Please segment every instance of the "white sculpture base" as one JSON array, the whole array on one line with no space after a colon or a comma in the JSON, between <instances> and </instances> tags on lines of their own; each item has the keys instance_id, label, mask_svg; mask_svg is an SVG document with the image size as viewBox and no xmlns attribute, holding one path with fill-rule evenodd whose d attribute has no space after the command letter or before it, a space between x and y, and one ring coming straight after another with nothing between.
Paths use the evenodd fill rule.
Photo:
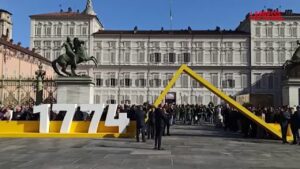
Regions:
<instances>
[{"instance_id":1,"label":"white sculpture base","mask_svg":"<svg viewBox=\"0 0 300 169\"><path fill-rule=\"evenodd\" d=\"M60 104L93 104L94 102L94 84L91 77L59 77L54 81L56 81L57 87L57 103Z\"/></svg>"},{"instance_id":2,"label":"white sculpture base","mask_svg":"<svg viewBox=\"0 0 300 169\"><path fill-rule=\"evenodd\" d=\"M282 94L283 104L284 105L288 105L293 107L296 106L300 105L299 101L300 87L300 79L289 79L283 82Z\"/></svg>"}]
</instances>

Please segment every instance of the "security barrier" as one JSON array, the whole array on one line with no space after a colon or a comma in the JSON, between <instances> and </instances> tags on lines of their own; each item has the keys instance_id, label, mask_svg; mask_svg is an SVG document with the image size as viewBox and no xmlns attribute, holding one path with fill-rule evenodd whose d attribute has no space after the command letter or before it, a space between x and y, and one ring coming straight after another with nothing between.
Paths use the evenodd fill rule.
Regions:
<instances>
[{"instance_id":1,"label":"security barrier","mask_svg":"<svg viewBox=\"0 0 300 169\"><path fill-rule=\"evenodd\" d=\"M173 77L164 90L155 102L154 105L156 107L162 102L169 91L175 83L182 73L186 73L205 87L210 91L222 99L230 105L238 110L249 119L266 130L270 133L279 138L282 138L280 127L277 126L279 125L273 124L269 124L264 121L253 113L228 96L210 83L195 72L187 66L188 65L183 64L174 75ZM288 135L287 140L292 140L292 136L290 132L289 133L289 137Z\"/></svg>"}]
</instances>

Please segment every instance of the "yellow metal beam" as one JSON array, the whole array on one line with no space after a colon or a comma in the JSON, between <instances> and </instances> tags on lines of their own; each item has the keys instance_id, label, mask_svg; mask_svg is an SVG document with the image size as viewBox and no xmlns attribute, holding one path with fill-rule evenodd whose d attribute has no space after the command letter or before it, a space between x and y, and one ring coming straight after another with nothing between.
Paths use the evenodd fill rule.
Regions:
<instances>
[{"instance_id":1,"label":"yellow metal beam","mask_svg":"<svg viewBox=\"0 0 300 169\"><path fill-rule=\"evenodd\" d=\"M200 83L209 90L216 95L222 99L230 105L238 110L249 119L265 129L271 133L279 138L282 138L280 130L272 125L269 124L264 121L251 112L247 109L231 98L214 86L209 82L196 73L186 65L184 64L183 64L174 75L172 79L164 90L161 94L157 99L154 104L156 107L162 102L169 91L183 72L184 72ZM292 140L292 136L288 136L287 140Z\"/></svg>"},{"instance_id":2,"label":"yellow metal beam","mask_svg":"<svg viewBox=\"0 0 300 169\"><path fill-rule=\"evenodd\" d=\"M186 66L187 65L182 65L173 76L171 80L166 87L159 97L157 98L154 104L155 107L159 107L158 106L164 99L169 91L173 86L176 82L177 80L183 72Z\"/></svg>"}]
</instances>

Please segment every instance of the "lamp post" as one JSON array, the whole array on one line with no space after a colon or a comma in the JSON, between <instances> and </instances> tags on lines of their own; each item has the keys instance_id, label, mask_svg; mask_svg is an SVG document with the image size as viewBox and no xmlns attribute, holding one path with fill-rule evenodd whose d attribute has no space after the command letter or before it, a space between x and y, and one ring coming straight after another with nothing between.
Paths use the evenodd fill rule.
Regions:
<instances>
[{"instance_id":1,"label":"lamp post","mask_svg":"<svg viewBox=\"0 0 300 169\"><path fill-rule=\"evenodd\" d=\"M35 72L36 78L36 105L40 105L43 101L43 81L45 77L46 73L47 72L43 70L43 67L41 63L38 68L40 68Z\"/></svg>"}]
</instances>

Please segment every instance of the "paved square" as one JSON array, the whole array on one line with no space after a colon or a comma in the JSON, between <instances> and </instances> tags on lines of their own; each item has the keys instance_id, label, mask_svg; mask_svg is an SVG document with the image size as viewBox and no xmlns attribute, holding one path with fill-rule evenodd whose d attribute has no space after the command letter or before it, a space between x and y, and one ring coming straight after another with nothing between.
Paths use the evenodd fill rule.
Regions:
<instances>
[{"instance_id":1,"label":"paved square","mask_svg":"<svg viewBox=\"0 0 300 169\"><path fill-rule=\"evenodd\" d=\"M269 140L247 139L241 138L239 134L234 134L206 126L172 126L172 136L163 137L163 145L166 150L162 151L152 150L153 146L153 141L151 140L146 143L136 143L134 139L0 139L0 169L16 169L20 168L31 169L115 169L123 168L128 169L176 169L203 168L207 169L211 168L234 169L232 168L246 169L250 168L257 169L289 169L287 168L299 169L300 165L299 161L300 157L300 146L282 145L280 141Z\"/></svg>"}]
</instances>

